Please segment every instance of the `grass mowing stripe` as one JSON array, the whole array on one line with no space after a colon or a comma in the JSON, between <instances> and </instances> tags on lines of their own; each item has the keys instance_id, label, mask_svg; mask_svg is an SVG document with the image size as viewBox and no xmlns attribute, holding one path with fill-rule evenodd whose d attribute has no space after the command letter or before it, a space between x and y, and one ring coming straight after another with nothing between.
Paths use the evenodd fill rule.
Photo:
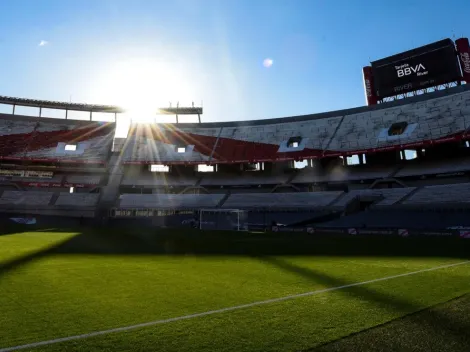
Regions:
<instances>
[{"instance_id":1,"label":"grass mowing stripe","mask_svg":"<svg viewBox=\"0 0 470 352\"><path fill-rule=\"evenodd\" d=\"M394 275L340 286L323 289L282 297L235 306L209 311L182 316L166 319L153 321L134 325L116 328L60 338L32 343L4 348L0 348L0 352L10 352L44 346L64 342L89 338L113 333L124 332L131 330L178 321L191 319L201 317L253 307L267 304L274 303L300 298L328 292L339 290L352 287L374 283L413 275L462 265L469 264L470 260L461 262L434 267L406 273Z\"/></svg>"}]
</instances>

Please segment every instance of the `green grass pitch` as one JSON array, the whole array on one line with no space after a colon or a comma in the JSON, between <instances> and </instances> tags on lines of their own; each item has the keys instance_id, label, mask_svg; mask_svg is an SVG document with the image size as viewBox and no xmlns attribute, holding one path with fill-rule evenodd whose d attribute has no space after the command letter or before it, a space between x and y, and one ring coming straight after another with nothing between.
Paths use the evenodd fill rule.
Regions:
<instances>
[{"instance_id":1,"label":"green grass pitch","mask_svg":"<svg viewBox=\"0 0 470 352\"><path fill-rule=\"evenodd\" d=\"M152 322L158 324L25 348L32 351L231 351L409 351L470 351L470 264L466 265L470 241L458 239L320 238L297 234L211 233L171 231L148 233L129 233L98 230L77 231L51 230L24 232L17 229L0 236L0 351L15 351L17 346ZM216 310L239 307L220 312ZM290 299L275 300L293 295ZM198 316L190 315L211 312Z\"/></svg>"}]
</instances>

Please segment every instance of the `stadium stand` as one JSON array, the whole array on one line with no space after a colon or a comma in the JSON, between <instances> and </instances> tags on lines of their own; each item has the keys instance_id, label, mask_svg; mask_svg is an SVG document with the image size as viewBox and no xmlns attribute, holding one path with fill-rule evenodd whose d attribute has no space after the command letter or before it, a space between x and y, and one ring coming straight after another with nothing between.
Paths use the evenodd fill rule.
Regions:
<instances>
[{"instance_id":1,"label":"stadium stand","mask_svg":"<svg viewBox=\"0 0 470 352\"><path fill-rule=\"evenodd\" d=\"M208 173L204 175L200 183L201 186L214 186L237 185L274 185L281 184L287 182L288 176L284 174L272 174L274 175L259 174L255 172L246 172L239 175L234 175L219 173Z\"/></svg>"},{"instance_id":2,"label":"stadium stand","mask_svg":"<svg viewBox=\"0 0 470 352\"><path fill-rule=\"evenodd\" d=\"M31 135L37 123L33 121L12 120L5 118L5 116L0 115L0 157L5 157L12 154L17 154L25 151L27 145L27 141L31 138Z\"/></svg>"},{"instance_id":3,"label":"stadium stand","mask_svg":"<svg viewBox=\"0 0 470 352\"><path fill-rule=\"evenodd\" d=\"M8 178L13 182L42 182L57 183L61 183L65 175L57 174L51 178L31 177L12 177Z\"/></svg>"},{"instance_id":4,"label":"stadium stand","mask_svg":"<svg viewBox=\"0 0 470 352\"><path fill-rule=\"evenodd\" d=\"M115 123L109 123L67 120L55 120L44 118L33 118L20 116L0 115L0 159L21 159L42 160L90 163L100 163L105 162L109 154L115 130Z\"/></svg>"},{"instance_id":5,"label":"stadium stand","mask_svg":"<svg viewBox=\"0 0 470 352\"><path fill-rule=\"evenodd\" d=\"M465 158L461 158L449 160L443 160L428 162L417 160L414 163L406 165L400 170L396 173L395 177L422 176L420 175L438 174L453 173L466 171L470 171L470 158L466 157Z\"/></svg>"},{"instance_id":6,"label":"stadium stand","mask_svg":"<svg viewBox=\"0 0 470 352\"><path fill-rule=\"evenodd\" d=\"M367 107L321 114L301 116L293 118L250 121L239 123L209 123L202 127L194 124L158 125L147 128L141 125L133 125L130 131L130 138L124 152L124 162L160 163L203 162L208 160L220 163L229 162L240 162L298 160L339 154L381 150L396 148L401 149L409 145L419 145L428 141L449 141L458 139L465 134L470 122L470 89L465 86L434 95L434 99L424 96L389 104L385 107Z\"/></svg>"},{"instance_id":7,"label":"stadium stand","mask_svg":"<svg viewBox=\"0 0 470 352\"><path fill-rule=\"evenodd\" d=\"M35 170L32 164L38 160L55 163L37 170L50 170L47 177L19 177L5 172L0 197L0 205L39 207L54 205L54 209L73 207L94 208L106 211L111 208L132 209L195 209L202 208L249 209L253 221L281 218L287 221L302 221L321 211L344 210L348 215L354 200L361 200L360 212L364 206L376 209L451 203L468 203L470 193L468 180L465 174L449 179L435 174L470 172L470 148L464 146L470 121L470 85L383 105L288 118L253 121L196 124L132 125L121 152L111 150L115 124L85 121L63 120L0 115L0 157L11 164L4 170ZM61 161L112 164L107 170L108 175L97 173L86 167L54 164ZM216 172L199 172L194 164L208 164L217 164ZM407 147L417 152L416 160L406 160L399 152ZM148 163L169 166L167 172L149 172ZM347 155L366 154L357 158L359 165L349 166ZM308 160L304 169L295 169L294 161ZM75 185L80 185L79 193L64 192ZM87 193L96 186L101 188L99 193ZM41 189L26 191L27 186ZM424 148L421 142L429 142Z\"/></svg>"},{"instance_id":8,"label":"stadium stand","mask_svg":"<svg viewBox=\"0 0 470 352\"><path fill-rule=\"evenodd\" d=\"M406 188L395 188L375 189L353 190L346 193L335 203L332 205L338 207L343 207L347 205L350 201L357 197L364 199L374 199L378 200L373 204L376 206L386 206L396 204L406 196L412 192L417 188L413 187L408 187Z\"/></svg>"},{"instance_id":9,"label":"stadium stand","mask_svg":"<svg viewBox=\"0 0 470 352\"><path fill-rule=\"evenodd\" d=\"M89 174L78 174L74 175L66 175L65 180L66 183L81 184L98 185L100 182L102 177L101 175Z\"/></svg>"},{"instance_id":10,"label":"stadium stand","mask_svg":"<svg viewBox=\"0 0 470 352\"><path fill-rule=\"evenodd\" d=\"M414 143L424 140L435 140L465 131L470 121L470 110L467 105L470 100L470 91L417 103L405 104L400 106L350 115L345 117L329 147L332 150L339 150L343 151L371 149L398 144ZM407 124L404 132L391 137L388 133L391 126L402 122Z\"/></svg>"},{"instance_id":11,"label":"stadium stand","mask_svg":"<svg viewBox=\"0 0 470 352\"><path fill-rule=\"evenodd\" d=\"M139 125L131 125L129 135L123 153L122 158L125 163L153 162L159 164L165 161L178 162L185 162L189 161L196 162L204 162L210 159L209 157L199 153L186 143L193 143L188 140L181 142L182 150L178 151L178 145L169 144L169 139L171 136L169 131L163 131L158 125L142 127ZM158 138L165 138L166 143L158 140ZM210 150L206 148L205 149L208 153ZM163 137L164 133L168 134Z\"/></svg>"},{"instance_id":12,"label":"stadium stand","mask_svg":"<svg viewBox=\"0 0 470 352\"><path fill-rule=\"evenodd\" d=\"M145 187L158 186L191 186L198 182L196 178L177 176L165 173L132 173L124 176L123 180L121 184L124 186L141 186Z\"/></svg>"},{"instance_id":13,"label":"stadium stand","mask_svg":"<svg viewBox=\"0 0 470 352\"><path fill-rule=\"evenodd\" d=\"M119 208L125 209L132 208L144 208L167 209L192 209L216 207L223 197L223 195L217 194L205 194L201 195L197 194L124 194L120 196Z\"/></svg>"},{"instance_id":14,"label":"stadium stand","mask_svg":"<svg viewBox=\"0 0 470 352\"><path fill-rule=\"evenodd\" d=\"M53 193L51 192L29 191L11 191L5 190L0 199L0 205L6 205L29 206L33 207L38 206L47 206L52 199Z\"/></svg>"},{"instance_id":15,"label":"stadium stand","mask_svg":"<svg viewBox=\"0 0 470 352\"><path fill-rule=\"evenodd\" d=\"M99 198L99 194L87 193L69 193L61 192L54 205L57 206L65 206L84 207L88 207L95 206L97 203Z\"/></svg>"},{"instance_id":16,"label":"stadium stand","mask_svg":"<svg viewBox=\"0 0 470 352\"><path fill-rule=\"evenodd\" d=\"M308 167L300 170L291 181L291 183L298 184L320 182L329 182L348 181L385 178L389 177L398 166L386 166L376 166L372 167L368 166L348 166L350 167L340 166L323 171L321 171Z\"/></svg>"},{"instance_id":17,"label":"stadium stand","mask_svg":"<svg viewBox=\"0 0 470 352\"><path fill-rule=\"evenodd\" d=\"M421 189L403 202L403 204L426 204L455 203L466 203L470 202L470 183L462 183L458 184L442 185L429 186L421 188Z\"/></svg>"},{"instance_id":18,"label":"stadium stand","mask_svg":"<svg viewBox=\"0 0 470 352\"><path fill-rule=\"evenodd\" d=\"M326 207L343 193L333 191L331 192L318 192L296 193L265 193L243 194L232 194L225 202L222 207L225 208L238 208L242 209L265 208L311 208Z\"/></svg>"},{"instance_id":19,"label":"stadium stand","mask_svg":"<svg viewBox=\"0 0 470 352\"><path fill-rule=\"evenodd\" d=\"M322 227L333 227L360 228L364 227L379 228L395 228L398 226L408 229L420 229L445 228L455 226L470 226L470 218L467 213L461 212L441 212L441 213L425 211L418 211L411 209L386 209L376 208L368 211L346 216L316 225Z\"/></svg>"}]
</instances>

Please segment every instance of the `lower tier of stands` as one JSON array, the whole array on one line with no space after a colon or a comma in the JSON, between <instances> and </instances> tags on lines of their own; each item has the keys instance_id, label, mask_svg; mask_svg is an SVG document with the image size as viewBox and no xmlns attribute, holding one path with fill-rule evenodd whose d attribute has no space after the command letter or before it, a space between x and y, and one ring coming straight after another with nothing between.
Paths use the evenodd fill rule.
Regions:
<instances>
[{"instance_id":1,"label":"lower tier of stands","mask_svg":"<svg viewBox=\"0 0 470 352\"><path fill-rule=\"evenodd\" d=\"M99 198L99 194L91 193L76 193L70 194L72 193L60 192L59 196L54 204L56 206L80 206L86 207L95 206L97 203Z\"/></svg>"},{"instance_id":2,"label":"lower tier of stands","mask_svg":"<svg viewBox=\"0 0 470 352\"><path fill-rule=\"evenodd\" d=\"M120 196L119 208L156 208L167 209L190 208L211 208L216 207L223 198L225 196L221 194L206 194L202 195L196 194L124 194Z\"/></svg>"},{"instance_id":3,"label":"lower tier of stands","mask_svg":"<svg viewBox=\"0 0 470 352\"><path fill-rule=\"evenodd\" d=\"M306 193L266 193L244 194L234 194L229 197L223 205L223 208L256 208L260 207L264 208L275 207L312 208L319 207L325 207L332 203L336 198L340 196L342 192L310 192Z\"/></svg>"},{"instance_id":4,"label":"lower tier of stands","mask_svg":"<svg viewBox=\"0 0 470 352\"><path fill-rule=\"evenodd\" d=\"M374 205L383 206L392 205L397 203L407 195L414 191L417 188L413 187L408 187L404 188L375 189L353 190L344 194L334 205L341 207L345 206L352 200L357 197L364 199L368 198L370 201L374 201Z\"/></svg>"},{"instance_id":5,"label":"lower tier of stands","mask_svg":"<svg viewBox=\"0 0 470 352\"><path fill-rule=\"evenodd\" d=\"M347 192L336 191L324 192L269 193L214 194L123 194L118 205L119 208L160 208L164 209L193 208L191 209L218 207L229 209L244 209L267 208L275 209L302 208L323 208L327 207L338 208L343 208L355 199L365 201L378 207L399 204L411 205L430 204L437 204L449 202L456 203L468 203L470 199L470 183L459 183L461 184L441 185L437 186L374 189L354 190Z\"/></svg>"},{"instance_id":6,"label":"lower tier of stands","mask_svg":"<svg viewBox=\"0 0 470 352\"><path fill-rule=\"evenodd\" d=\"M326 192L269 193L217 194L122 194L116 207L124 209L148 208L161 209L185 209L212 208L219 207L227 209L245 209L268 208L276 209L301 208L307 209L324 208L343 208L353 200L357 199L365 201L378 207L398 204L411 205L454 203L470 203L470 183L419 187L354 190L349 192L334 191ZM51 205L60 206L92 207L98 204L99 194L93 193L78 193L35 191L6 190L1 193L0 200L0 206L23 206L38 207Z\"/></svg>"},{"instance_id":7,"label":"lower tier of stands","mask_svg":"<svg viewBox=\"0 0 470 352\"><path fill-rule=\"evenodd\" d=\"M18 206L37 207L54 206L87 207L91 207L97 205L99 197L99 194L95 193L73 193L61 192L29 191L16 191L4 190L0 198L0 205L7 206Z\"/></svg>"},{"instance_id":8,"label":"lower tier of stands","mask_svg":"<svg viewBox=\"0 0 470 352\"><path fill-rule=\"evenodd\" d=\"M463 183L459 184L440 185L424 187L404 201L404 204L415 204L438 203L450 202L459 203L466 203L470 202L470 183Z\"/></svg>"}]
</instances>

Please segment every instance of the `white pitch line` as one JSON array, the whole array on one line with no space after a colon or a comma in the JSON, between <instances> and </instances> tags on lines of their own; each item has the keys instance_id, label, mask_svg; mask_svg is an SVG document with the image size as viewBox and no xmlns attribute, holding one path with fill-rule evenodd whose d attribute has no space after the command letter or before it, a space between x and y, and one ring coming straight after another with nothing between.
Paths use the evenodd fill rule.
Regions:
<instances>
[{"instance_id":1,"label":"white pitch line","mask_svg":"<svg viewBox=\"0 0 470 352\"><path fill-rule=\"evenodd\" d=\"M308 292L277 298L261 301L209 311L194 314L159 320L128 326L99 331L49 340L26 344L3 348L0 349L0 352L9 352L27 349L64 342L89 338L97 336L126 331L157 325L207 316L215 314L233 311L268 304L280 302L314 295L343 289L358 286L409 276L421 273L433 271L468 264L470 261L455 263L421 270L395 275L366 281L360 282Z\"/></svg>"}]
</instances>

